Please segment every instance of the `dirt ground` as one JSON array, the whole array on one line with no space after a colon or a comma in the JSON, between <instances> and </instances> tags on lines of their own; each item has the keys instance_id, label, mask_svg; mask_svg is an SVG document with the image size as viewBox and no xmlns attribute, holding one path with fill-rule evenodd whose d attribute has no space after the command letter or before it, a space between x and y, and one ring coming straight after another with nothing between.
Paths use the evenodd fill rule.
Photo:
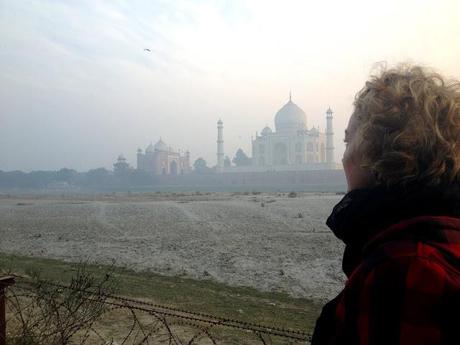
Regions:
<instances>
[{"instance_id":1,"label":"dirt ground","mask_svg":"<svg viewBox=\"0 0 460 345\"><path fill-rule=\"evenodd\" d=\"M304 193L291 198L286 194L239 194L217 193L200 194L196 193L182 194L153 193L147 194L69 195L34 195L26 196L0 195L0 251L4 253L62 259L68 261L90 260L106 264L114 261L116 265L141 271L146 270L168 275L182 275L199 279L211 279L231 285L254 287L261 290L286 292L295 297L305 297L323 300L333 297L340 289L344 280L340 264L343 246L333 235L324 223L332 208L340 199L341 195Z\"/></svg>"}]
</instances>

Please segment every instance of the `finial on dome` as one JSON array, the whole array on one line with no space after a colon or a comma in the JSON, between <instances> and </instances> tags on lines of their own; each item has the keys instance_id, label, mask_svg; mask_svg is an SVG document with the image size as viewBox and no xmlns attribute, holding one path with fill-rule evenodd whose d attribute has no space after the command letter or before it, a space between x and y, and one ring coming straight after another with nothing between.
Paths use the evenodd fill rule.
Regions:
<instances>
[{"instance_id":1,"label":"finial on dome","mask_svg":"<svg viewBox=\"0 0 460 345\"><path fill-rule=\"evenodd\" d=\"M292 93L290 90L289 95L289 102L293 101L292 100Z\"/></svg>"}]
</instances>

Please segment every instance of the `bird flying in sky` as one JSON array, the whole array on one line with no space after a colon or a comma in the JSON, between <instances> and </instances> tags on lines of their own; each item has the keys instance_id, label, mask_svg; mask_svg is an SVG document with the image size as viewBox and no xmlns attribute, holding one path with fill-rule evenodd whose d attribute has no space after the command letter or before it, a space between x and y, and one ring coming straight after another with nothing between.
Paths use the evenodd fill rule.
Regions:
<instances>
[{"instance_id":1,"label":"bird flying in sky","mask_svg":"<svg viewBox=\"0 0 460 345\"><path fill-rule=\"evenodd\" d=\"M147 48L144 48L144 52L145 51L151 52L151 50Z\"/></svg>"}]
</instances>

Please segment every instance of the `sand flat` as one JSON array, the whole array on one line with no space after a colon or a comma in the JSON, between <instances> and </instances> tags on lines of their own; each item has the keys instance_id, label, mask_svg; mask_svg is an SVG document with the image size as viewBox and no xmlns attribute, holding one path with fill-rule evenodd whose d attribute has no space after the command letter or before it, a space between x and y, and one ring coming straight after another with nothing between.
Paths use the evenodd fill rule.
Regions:
<instances>
[{"instance_id":1,"label":"sand flat","mask_svg":"<svg viewBox=\"0 0 460 345\"><path fill-rule=\"evenodd\" d=\"M140 270L148 270L170 275L185 275L200 279L213 279L227 284L249 286L266 291L284 291L293 296L326 299L333 297L340 289L344 280L340 265L343 246L333 235L324 223L332 208L340 199L341 195L302 193L291 199L287 194L269 194L247 195L223 193L206 194L153 194L34 196L0 196L0 251L5 253L54 258L69 261L89 260L104 263L114 262L118 265Z\"/></svg>"}]
</instances>

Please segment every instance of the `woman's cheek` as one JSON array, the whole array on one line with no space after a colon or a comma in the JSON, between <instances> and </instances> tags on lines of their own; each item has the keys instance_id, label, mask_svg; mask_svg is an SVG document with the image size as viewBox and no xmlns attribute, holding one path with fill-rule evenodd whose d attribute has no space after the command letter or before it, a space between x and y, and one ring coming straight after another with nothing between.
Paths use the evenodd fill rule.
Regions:
<instances>
[{"instance_id":1,"label":"woman's cheek","mask_svg":"<svg viewBox=\"0 0 460 345\"><path fill-rule=\"evenodd\" d=\"M375 183L373 176L369 170L361 167L360 158L355 156L355 153L349 151L344 153L342 161L345 174L349 191L356 189L370 187L374 185Z\"/></svg>"},{"instance_id":2,"label":"woman's cheek","mask_svg":"<svg viewBox=\"0 0 460 345\"><path fill-rule=\"evenodd\" d=\"M373 185L373 180L371 175L369 171L361 167L361 159L359 156L359 151L356 146L353 146L353 144L348 144L346 148L343 155L342 162L347 182L348 187L348 191L355 189L367 187Z\"/></svg>"},{"instance_id":3,"label":"woman's cheek","mask_svg":"<svg viewBox=\"0 0 460 345\"><path fill-rule=\"evenodd\" d=\"M344 169L345 169L351 165L353 164L354 159L351 145L347 145L342 158L342 162Z\"/></svg>"}]
</instances>

